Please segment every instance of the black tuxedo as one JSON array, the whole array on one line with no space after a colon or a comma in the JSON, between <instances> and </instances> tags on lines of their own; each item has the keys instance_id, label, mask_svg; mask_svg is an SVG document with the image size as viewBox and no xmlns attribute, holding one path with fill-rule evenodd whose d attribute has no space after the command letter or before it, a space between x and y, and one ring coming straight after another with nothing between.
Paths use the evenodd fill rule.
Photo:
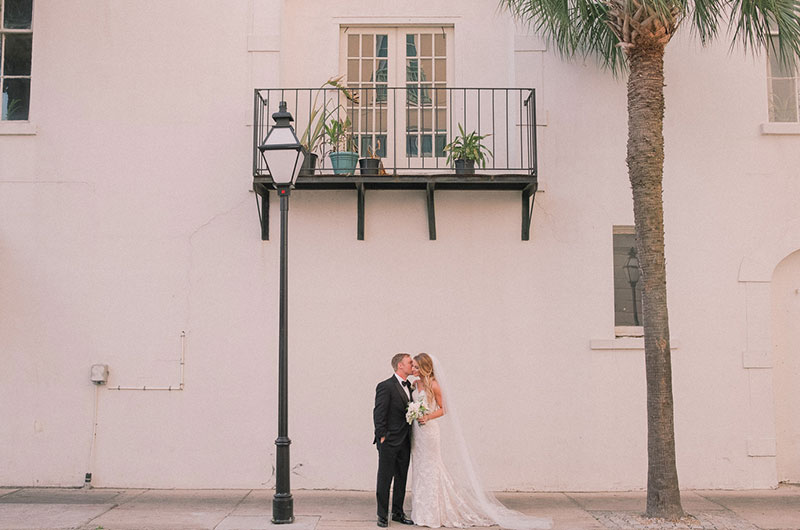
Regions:
<instances>
[{"instance_id":1,"label":"black tuxedo","mask_svg":"<svg viewBox=\"0 0 800 530\"><path fill-rule=\"evenodd\" d=\"M405 419L409 398L400 382L394 375L377 385L373 415L375 430L373 443L377 446L379 458L376 493L379 517L388 518L389 491L393 480L394 484L392 500L392 515L400 515L404 513L403 506L410 458L411 438L411 427ZM383 444L380 440L385 437Z\"/></svg>"}]
</instances>

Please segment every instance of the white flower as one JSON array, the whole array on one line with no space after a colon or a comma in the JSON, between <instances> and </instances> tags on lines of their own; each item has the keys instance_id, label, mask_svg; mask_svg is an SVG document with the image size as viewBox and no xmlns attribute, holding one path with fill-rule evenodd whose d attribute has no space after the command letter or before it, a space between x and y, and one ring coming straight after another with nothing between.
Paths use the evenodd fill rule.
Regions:
<instances>
[{"instance_id":1,"label":"white flower","mask_svg":"<svg viewBox=\"0 0 800 530\"><path fill-rule=\"evenodd\" d=\"M429 412L423 401L414 401L409 403L406 414L406 420L408 424L412 424L414 420L417 420Z\"/></svg>"}]
</instances>

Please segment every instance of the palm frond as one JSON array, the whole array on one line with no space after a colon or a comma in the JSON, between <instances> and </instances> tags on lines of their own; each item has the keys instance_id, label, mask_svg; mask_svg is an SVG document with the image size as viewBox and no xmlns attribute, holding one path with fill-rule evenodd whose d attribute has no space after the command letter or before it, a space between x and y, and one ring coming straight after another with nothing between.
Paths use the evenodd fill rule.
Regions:
<instances>
[{"instance_id":1,"label":"palm frond","mask_svg":"<svg viewBox=\"0 0 800 530\"><path fill-rule=\"evenodd\" d=\"M733 0L729 26L735 30L732 46L741 43L745 49L757 50L764 46L768 47L772 53L776 53L783 65L794 66L800 56L800 3L796 0ZM777 34L777 49L771 37L773 34Z\"/></svg>"},{"instance_id":2,"label":"palm frond","mask_svg":"<svg viewBox=\"0 0 800 530\"><path fill-rule=\"evenodd\" d=\"M572 57L576 55L595 56L602 64L616 73L624 69L624 56L618 45L619 40L608 22L608 3L596 0L501 0L501 4L517 19L527 23L556 49L562 57Z\"/></svg>"},{"instance_id":3,"label":"palm frond","mask_svg":"<svg viewBox=\"0 0 800 530\"><path fill-rule=\"evenodd\" d=\"M712 41L717 37L719 30L721 15L724 11L728 2L724 0L694 0L691 12L691 29L693 33L697 34L702 44L706 45Z\"/></svg>"}]
</instances>

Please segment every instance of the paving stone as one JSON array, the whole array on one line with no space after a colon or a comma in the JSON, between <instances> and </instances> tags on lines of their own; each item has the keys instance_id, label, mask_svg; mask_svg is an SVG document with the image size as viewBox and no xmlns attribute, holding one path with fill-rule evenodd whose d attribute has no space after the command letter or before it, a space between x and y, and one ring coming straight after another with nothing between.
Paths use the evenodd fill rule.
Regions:
<instances>
[{"instance_id":1,"label":"paving stone","mask_svg":"<svg viewBox=\"0 0 800 530\"><path fill-rule=\"evenodd\" d=\"M239 516L233 515L225 518L214 530L273 530L277 527L271 523L271 516ZM296 516L294 522L289 524L282 524L278 527L282 530L315 530L320 518L312 516Z\"/></svg>"},{"instance_id":2,"label":"paving stone","mask_svg":"<svg viewBox=\"0 0 800 530\"><path fill-rule=\"evenodd\" d=\"M119 490L71 488L26 488L13 491L0 497L0 503L31 504L116 504L116 499L124 490Z\"/></svg>"},{"instance_id":3,"label":"paving stone","mask_svg":"<svg viewBox=\"0 0 800 530\"><path fill-rule=\"evenodd\" d=\"M5 503L0 506L0 530L26 530L41 529L56 530L77 528L88 523L93 519L113 508L113 505L34 503L21 504Z\"/></svg>"},{"instance_id":4,"label":"paving stone","mask_svg":"<svg viewBox=\"0 0 800 530\"><path fill-rule=\"evenodd\" d=\"M590 512L605 528L631 530L754 530L759 530L758 527L742 519L732 512L717 511L710 513L700 513L686 516L676 521L672 521L650 518L635 512L597 511Z\"/></svg>"}]
</instances>

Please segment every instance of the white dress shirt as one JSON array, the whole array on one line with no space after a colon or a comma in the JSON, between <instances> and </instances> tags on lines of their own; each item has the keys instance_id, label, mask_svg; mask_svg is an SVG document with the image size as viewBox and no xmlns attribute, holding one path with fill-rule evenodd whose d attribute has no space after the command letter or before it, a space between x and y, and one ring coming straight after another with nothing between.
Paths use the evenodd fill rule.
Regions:
<instances>
[{"instance_id":1,"label":"white dress shirt","mask_svg":"<svg viewBox=\"0 0 800 530\"><path fill-rule=\"evenodd\" d=\"M404 382L402 378L396 373L394 375L401 384L405 392L409 399L410 401L411 399L410 388L402 384L404 383Z\"/></svg>"}]
</instances>

